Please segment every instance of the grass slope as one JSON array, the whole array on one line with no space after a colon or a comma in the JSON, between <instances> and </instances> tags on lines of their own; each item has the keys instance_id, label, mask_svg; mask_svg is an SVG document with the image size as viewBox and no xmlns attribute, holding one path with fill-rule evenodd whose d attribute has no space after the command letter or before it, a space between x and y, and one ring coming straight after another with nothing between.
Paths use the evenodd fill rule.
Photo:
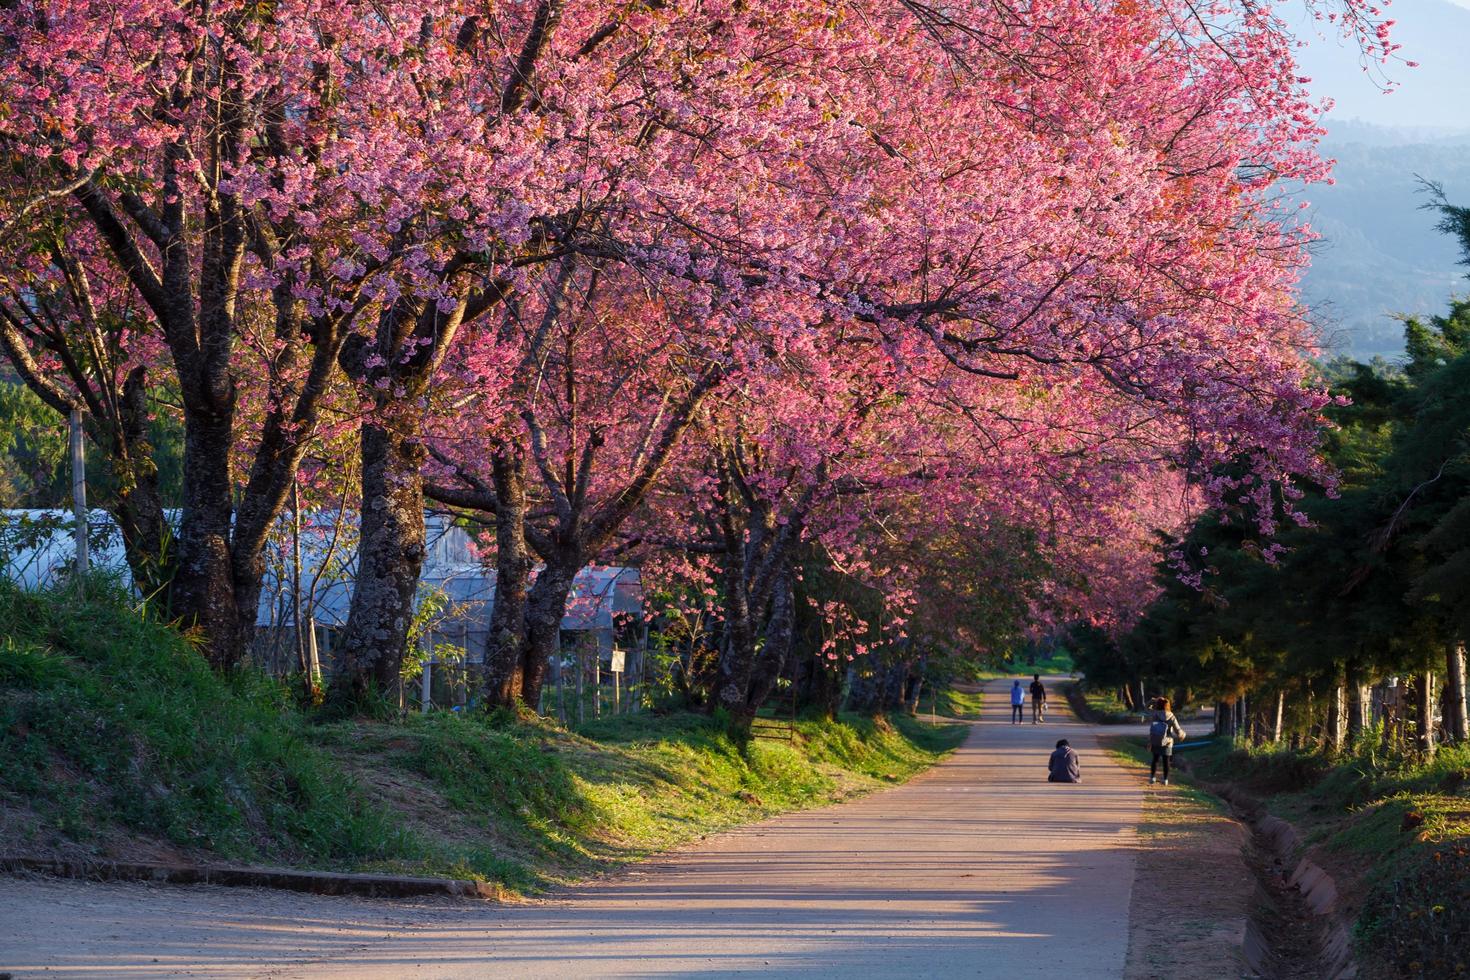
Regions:
<instances>
[{"instance_id":1,"label":"grass slope","mask_svg":"<svg viewBox=\"0 0 1470 980\"><path fill-rule=\"evenodd\" d=\"M718 719L686 714L622 716L589 724L575 734L541 722L494 723L441 712L397 722L316 722L296 709L277 684L249 672L225 679L210 671L176 632L137 616L119 594L96 585L85 600L64 593L27 593L0 583L0 806L0 836L14 852L124 858L218 858L309 867L441 874L495 881L514 891L533 891L635 859L717 830L785 810L821 805L906 779L937 761L964 736L964 725L848 718L835 722L802 721L793 742L732 743Z\"/></svg>"},{"instance_id":2,"label":"grass slope","mask_svg":"<svg viewBox=\"0 0 1470 980\"><path fill-rule=\"evenodd\" d=\"M1139 712L1129 710L1112 689L1092 689L1082 681L1073 681L1065 686L1065 695L1074 711L1080 718L1094 724L1141 724L1144 716Z\"/></svg>"}]
</instances>

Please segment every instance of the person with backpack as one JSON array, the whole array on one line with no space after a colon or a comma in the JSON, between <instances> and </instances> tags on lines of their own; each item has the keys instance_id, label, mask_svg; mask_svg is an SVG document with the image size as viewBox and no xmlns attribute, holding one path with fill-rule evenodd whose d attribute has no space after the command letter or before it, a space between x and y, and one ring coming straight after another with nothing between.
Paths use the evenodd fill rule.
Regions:
<instances>
[{"instance_id":1,"label":"person with backpack","mask_svg":"<svg viewBox=\"0 0 1470 980\"><path fill-rule=\"evenodd\" d=\"M1186 736L1176 717L1170 709L1170 703L1167 697L1157 697L1151 703L1151 710L1149 729L1149 742L1152 755L1149 784L1155 784L1161 760L1163 773L1162 784L1168 786L1171 758L1175 741L1183 741Z\"/></svg>"},{"instance_id":2,"label":"person with backpack","mask_svg":"<svg viewBox=\"0 0 1470 980\"><path fill-rule=\"evenodd\" d=\"M1010 691L1010 700L1012 711L1011 724L1021 724L1023 719L1024 691L1020 680L1016 678Z\"/></svg>"},{"instance_id":3,"label":"person with backpack","mask_svg":"<svg viewBox=\"0 0 1470 980\"><path fill-rule=\"evenodd\" d=\"M1078 754L1070 747L1068 739L1057 740L1055 750L1050 757L1048 767L1049 772L1048 781L1056 783L1080 783L1080 770Z\"/></svg>"},{"instance_id":4,"label":"person with backpack","mask_svg":"<svg viewBox=\"0 0 1470 980\"><path fill-rule=\"evenodd\" d=\"M1037 724L1044 719L1047 697L1045 688L1037 673L1029 687L1032 703L1033 724Z\"/></svg>"}]
</instances>

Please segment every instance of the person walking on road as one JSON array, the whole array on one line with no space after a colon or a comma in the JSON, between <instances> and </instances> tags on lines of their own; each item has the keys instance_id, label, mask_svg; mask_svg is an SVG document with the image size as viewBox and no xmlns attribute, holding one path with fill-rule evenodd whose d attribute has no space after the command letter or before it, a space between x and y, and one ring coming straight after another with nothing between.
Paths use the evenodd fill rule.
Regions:
<instances>
[{"instance_id":1,"label":"person walking on road","mask_svg":"<svg viewBox=\"0 0 1470 980\"><path fill-rule=\"evenodd\" d=\"M1176 717L1170 709L1170 703L1167 697L1157 697L1151 703L1151 709L1149 731L1149 740L1152 757L1149 784L1155 783L1159 768L1162 760L1162 785L1168 785L1171 759L1175 741L1183 741L1186 736Z\"/></svg>"},{"instance_id":2,"label":"person walking on road","mask_svg":"<svg viewBox=\"0 0 1470 980\"><path fill-rule=\"evenodd\" d=\"M1033 724L1038 724L1045 718L1046 702L1047 698L1046 689L1040 680L1039 674L1035 674L1029 688L1032 704Z\"/></svg>"},{"instance_id":3,"label":"person walking on road","mask_svg":"<svg viewBox=\"0 0 1470 980\"><path fill-rule=\"evenodd\" d=\"M1080 783L1080 768L1077 753L1070 746L1068 740L1064 738L1057 741L1055 750L1050 757L1048 766L1049 772L1048 781L1056 783Z\"/></svg>"},{"instance_id":4,"label":"person walking on road","mask_svg":"<svg viewBox=\"0 0 1470 980\"><path fill-rule=\"evenodd\" d=\"M1015 679L1010 692L1010 700L1012 711L1011 724L1021 724L1023 720L1024 691L1020 679Z\"/></svg>"}]
</instances>

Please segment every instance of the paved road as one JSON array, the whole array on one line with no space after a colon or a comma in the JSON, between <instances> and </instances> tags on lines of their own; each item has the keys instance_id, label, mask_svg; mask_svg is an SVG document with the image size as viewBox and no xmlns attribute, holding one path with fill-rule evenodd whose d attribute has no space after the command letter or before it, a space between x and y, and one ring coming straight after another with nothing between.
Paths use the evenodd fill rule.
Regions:
<instances>
[{"instance_id":1,"label":"paved road","mask_svg":"<svg viewBox=\"0 0 1470 980\"><path fill-rule=\"evenodd\" d=\"M1138 777L1126 773L1100 750L1091 728L1075 721L1055 696L1052 722L1010 726L1004 681L989 687L983 719L951 759L906 785L850 803L786 816L720 836L641 869L543 903L514 907L329 898L245 889L160 887L0 879L0 966L22 979L36 975L137 976L172 975L393 978L660 976L710 977L755 972L849 978L939 976L1106 978L1123 973L1135 858L1133 844L1142 795ZM1068 737L1081 753L1084 783L1059 786L1045 782L1045 759L1057 737Z\"/></svg>"}]
</instances>

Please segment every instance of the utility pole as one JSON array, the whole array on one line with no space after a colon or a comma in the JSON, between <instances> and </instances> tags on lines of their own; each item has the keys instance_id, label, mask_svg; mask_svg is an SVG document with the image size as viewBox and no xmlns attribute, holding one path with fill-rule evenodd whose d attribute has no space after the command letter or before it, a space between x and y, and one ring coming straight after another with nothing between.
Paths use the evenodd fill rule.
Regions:
<instances>
[{"instance_id":1,"label":"utility pole","mask_svg":"<svg viewBox=\"0 0 1470 980\"><path fill-rule=\"evenodd\" d=\"M75 531L75 566L79 584L89 568L88 542L88 518L86 500L85 461L82 437L82 414L80 408L71 408L69 420L69 440L72 486L72 497Z\"/></svg>"},{"instance_id":2,"label":"utility pole","mask_svg":"<svg viewBox=\"0 0 1470 980\"><path fill-rule=\"evenodd\" d=\"M307 642L302 622L301 575L301 519L298 481L293 478L291 492L292 521L291 526L293 554L292 567L293 627L296 642L298 666L304 676L304 684L309 701L312 695L315 682L308 659Z\"/></svg>"}]
</instances>

